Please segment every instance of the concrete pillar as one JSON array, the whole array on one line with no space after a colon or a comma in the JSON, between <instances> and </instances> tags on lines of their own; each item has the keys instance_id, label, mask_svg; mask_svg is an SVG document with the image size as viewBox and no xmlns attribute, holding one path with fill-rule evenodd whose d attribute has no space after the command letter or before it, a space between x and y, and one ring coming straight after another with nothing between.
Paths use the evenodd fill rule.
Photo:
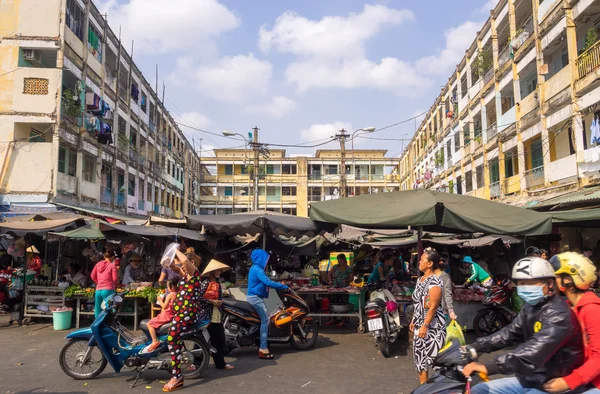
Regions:
<instances>
[{"instance_id":1,"label":"concrete pillar","mask_svg":"<svg viewBox=\"0 0 600 394\"><path fill-rule=\"evenodd\" d=\"M506 178L505 165L505 156L503 150L503 144L501 139L498 139L498 145L497 143L498 153L499 176L500 190L500 197L504 197L506 194L506 187L505 183Z\"/></svg>"}]
</instances>

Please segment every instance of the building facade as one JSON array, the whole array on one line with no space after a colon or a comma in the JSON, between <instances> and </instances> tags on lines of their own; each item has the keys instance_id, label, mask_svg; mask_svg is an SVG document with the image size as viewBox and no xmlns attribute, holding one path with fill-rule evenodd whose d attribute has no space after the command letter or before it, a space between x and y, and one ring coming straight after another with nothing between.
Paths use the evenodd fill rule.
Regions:
<instances>
[{"instance_id":1,"label":"building facade","mask_svg":"<svg viewBox=\"0 0 600 394\"><path fill-rule=\"evenodd\" d=\"M151 213L171 217L198 212L200 193L199 189L200 159L166 109L156 87L146 80L125 48L133 44L122 43L90 0L15 0L0 3L0 136L0 197L4 210L15 210L19 205L57 203L144 215Z\"/></svg>"},{"instance_id":2,"label":"building facade","mask_svg":"<svg viewBox=\"0 0 600 394\"><path fill-rule=\"evenodd\" d=\"M258 205L259 209L303 216L307 216L311 202L340 198L340 188L345 179L347 196L394 191L399 190L399 158L385 158L386 150L361 150L347 151L345 161L345 174L342 173L341 150L318 150L314 156L286 156L286 150L270 150L269 158L260 158L258 171L259 179L259 190ZM201 201L200 210L201 214L223 214L244 212L252 210L254 197L253 188L254 183L253 152L249 150L236 150L216 149L214 158L201 158L201 164L205 169L201 178Z\"/></svg>"},{"instance_id":3,"label":"building facade","mask_svg":"<svg viewBox=\"0 0 600 394\"><path fill-rule=\"evenodd\" d=\"M600 116L600 0L501 0L494 9L444 87L401 157L401 190L428 188L518 204L533 204L550 196L588 185L597 179L600 168L600 129L596 130Z\"/></svg>"}]
</instances>

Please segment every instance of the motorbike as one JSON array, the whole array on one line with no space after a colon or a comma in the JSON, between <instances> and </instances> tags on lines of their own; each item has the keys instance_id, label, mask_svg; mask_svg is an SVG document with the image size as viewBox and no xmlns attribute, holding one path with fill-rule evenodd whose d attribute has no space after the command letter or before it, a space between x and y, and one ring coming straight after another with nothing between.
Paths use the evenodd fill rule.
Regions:
<instances>
[{"instance_id":1,"label":"motorbike","mask_svg":"<svg viewBox=\"0 0 600 394\"><path fill-rule=\"evenodd\" d=\"M506 326L515 318L517 314L514 310L513 300L514 286L511 280L505 280L495 283L483 301L483 305L487 307L479 311L475 316L473 322L473 328L478 336L487 336L500 330Z\"/></svg>"},{"instance_id":2,"label":"motorbike","mask_svg":"<svg viewBox=\"0 0 600 394\"><path fill-rule=\"evenodd\" d=\"M453 341L440 351L433 361L433 368L435 373L428 381L417 388L410 394L469 394L471 386L482 381L488 381L487 376L483 374L479 374L467 378L462 374L463 367L470 363L477 361L478 357L477 352L473 349L469 347L461 347L458 341Z\"/></svg>"},{"instance_id":3,"label":"motorbike","mask_svg":"<svg viewBox=\"0 0 600 394\"><path fill-rule=\"evenodd\" d=\"M314 346L318 338L318 325L309 315L309 305L296 293L290 289L289 293L277 292L284 305L271 312L268 343L288 343L297 350L308 350ZM222 303L223 311L223 322L226 340L226 355L235 349L255 346L259 346L260 338L260 319L254 308L247 302L243 301L223 299Z\"/></svg>"},{"instance_id":4,"label":"motorbike","mask_svg":"<svg viewBox=\"0 0 600 394\"><path fill-rule=\"evenodd\" d=\"M159 347L150 353L145 351L151 342L147 324L148 320L141 321L140 328L145 334L136 337L117 321L118 310L123 301L122 295L112 295L102 303L102 311L90 327L77 330L67 335L68 343L64 345L60 353L59 362L62 370L69 376L76 380L91 379L102 373L108 362L117 374L124 367L135 368L136 376L130 387L135 387L143 372L152 369L170 371L172 367L170 354L167 347L167 335L170 323L163 325L157 331L161 343ZM201 376L209 366L210 352L217 351L208 344L209 337L206 330L211 320L204 320L192 329L182 335L183 344L181 369L183 377L187 379L195 379Z\"/></svg>"},{"instance_id":5,"label":"motorbike","mask_svg":"<svg viewBox=\"0 0 600 394\"><path fill-rule=\"evenodd\" d=\"M391 344L396 341L402 329L397 305L391 292L384 288L386 281L379 281L368 285L368 289L370 292L370 301L366 304L365 309L368 331L373 334L377 345L383 356L387 358L391 356Z\"/></svg>"}]
</instances>

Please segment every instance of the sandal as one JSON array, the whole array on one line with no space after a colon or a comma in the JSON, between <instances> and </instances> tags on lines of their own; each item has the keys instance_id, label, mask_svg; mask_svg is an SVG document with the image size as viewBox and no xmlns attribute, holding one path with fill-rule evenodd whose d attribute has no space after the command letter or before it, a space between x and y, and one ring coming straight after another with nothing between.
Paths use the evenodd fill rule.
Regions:
<instances>
[{"instance_id":1,"label":"sandal","mask_svg":"<svg viewBox=\"0 0 600 394\"><path fill-rule=\"evenodd\" d=\"M162 391L165 392L170 392L179 390L183 388L184 387L184 383L183 379L180 379L177 383L173 384L168 383L163 387Z\"/></svg>"},{"instance_id":2,"label":"sandal","mask_svg":"<svg viewBox=\"0 0 600 394\"><path fill-rule=\"evenodd\" d=\"M231 370L235 369L235 367L229 364L226 364L224 368L224 370Z\"/></svg>"},{"instance_id":3,"label":"sandal","mask_svg":"<svg viewBox=\"0 0 600 394\"><path fill-rule=\"evenodd\" d=\"M155 342L148 346L144 351L144 353L151 353L157 349L161 344L160 342Z\"/></svg>"},{"instance_id":4,"label":"sandal","mask_svg":"<svg viewBox=\"0 0 600 394\"><path fill-rule=\"evenodd\" d=\"M274 355L270 353L264 353L259 351L259 359L270 360L274 359Z\"/></svg>"}]
</instances>

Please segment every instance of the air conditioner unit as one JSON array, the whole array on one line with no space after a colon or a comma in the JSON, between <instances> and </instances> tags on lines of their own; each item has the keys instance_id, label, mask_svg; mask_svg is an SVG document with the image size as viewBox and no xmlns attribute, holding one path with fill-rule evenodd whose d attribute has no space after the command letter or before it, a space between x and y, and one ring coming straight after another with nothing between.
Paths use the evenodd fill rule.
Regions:
<instances>
[{"instance_id":1,"label":"air conditioner unit","mask_svg":"<svg viewBox=\"0 0 600 394\"><path fill-rule=\"evenodd\" d=\"M33 49L23 49L23 59L31 62L37 65L41 65L42 61L42 55L41 51Z\"/></svg>"}]
</instances>

